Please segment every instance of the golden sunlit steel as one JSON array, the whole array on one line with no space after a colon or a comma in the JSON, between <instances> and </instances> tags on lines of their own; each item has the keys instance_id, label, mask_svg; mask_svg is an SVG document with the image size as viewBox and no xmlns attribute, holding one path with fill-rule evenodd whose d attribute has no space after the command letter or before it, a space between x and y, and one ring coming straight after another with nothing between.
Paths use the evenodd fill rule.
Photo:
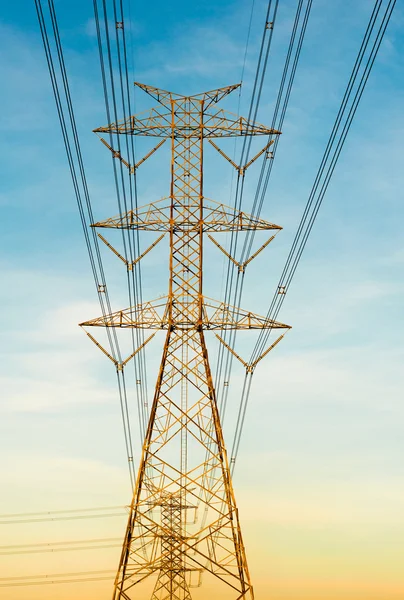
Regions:
<instances>
[{"instance_id":1,"label":"golden sunlit steel","mask_svg":"<svg viewBox=\"0 0 404 600\"><path fill-rule=\"evenodd\" d=\"M94 224L98 228L136 229L169 234L170 250L168 296L81 323L86 330L91 327L137 328L167 331L138 474L114 589L113 600L173 600L207 597L240 600L254 597L239 520L205 340L205 331L219 332L228 329L288 329L289 326L206 297L203 293L203 234L231 231L268 230L272 232L268 241L244 263L238 264L213 237L214 242L241 270L268 245L280 227L208 199L203 196L203 156L205 139L239 136L275 135L279 132L216 108L217 103L239 86L231 86L192 96L183 96L141 84L135 84L159 102L158 106L143 114L97 129L97 133L160 137L171 142L171 188L169 197ZM245 167L237 167L216 144L211 143L243 176L247 168L270 147L271 141ZM88 335L121 370L140 348L119 365L87 331ZM109 149L133 173L142 161L132 166L102 140ZM101 240L131 269L131 265L100 235ZM221 343L250 370L248 366L219 335ZM282 335L258 358L257 362L281 340ZM145 158L149 157L162 145L161 141ZM150 248L162 239L163 234Z\"/></svg>"}]
</instances>

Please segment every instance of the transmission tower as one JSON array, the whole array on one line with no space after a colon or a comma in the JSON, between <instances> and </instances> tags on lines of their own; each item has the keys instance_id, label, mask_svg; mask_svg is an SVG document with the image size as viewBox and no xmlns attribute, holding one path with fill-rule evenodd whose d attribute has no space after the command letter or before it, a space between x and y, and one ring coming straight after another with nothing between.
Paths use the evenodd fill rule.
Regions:
<instances>
[{"instance_id":1,"label":"transmission tower","mask_svg":"<svg viewBox=\"0 0 404 600\"><path fill-rule=\"evenodd\" d=\"M167 296L82 323L82 327L135 328L167 331L165 342L118 570L114 586L114 600L188 600L212 594L212 598L254 599L248 568L205 340L205 331L265 329L287 329L288 326L205 297L203 293L203 245L205 233L269 230L273 233L281 227L205 198L203 194L203 164L204 140L208 141L243 175L247 167L270 147L271 141L246 165L237 167L211 139L225 137L266 135L272 137L280 132L216 108L216 104L239 86L231 86L192 96L183 96L141 84L136 84L159 103L147 112L95 130L99 133L160 137L164 139L145 158L149 156L166 140L171 140L171 187L169 197L94 224L98 228L138 229L169 234L169 280ZM104 140L110 150L133 172L136 165L130 165ZM235 355L235 351L218 336L228 350ZM120 364L113 360L121 371L127 361ZM213 239L220 249L227 252Z\"/></svg>"}]
</instances>

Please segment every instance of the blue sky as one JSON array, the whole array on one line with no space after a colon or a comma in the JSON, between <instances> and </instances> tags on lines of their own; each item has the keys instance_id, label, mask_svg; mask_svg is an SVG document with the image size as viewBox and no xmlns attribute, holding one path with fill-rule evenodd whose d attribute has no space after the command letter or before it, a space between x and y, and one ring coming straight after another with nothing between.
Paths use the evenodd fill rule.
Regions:
<instances>
[{"instance_id":1,"label":"blue sky","mask_svg":"<svg viewBox=\"0 0 404 600\"><path fill-rule=\"evenodd\" d=\"M290 599L334 598L377 599L402 597L404 586L399 559L403 552L403 353L402 297L404 293L403 198L403 8L398 4L317 222L279 318L294 328L257 371L235 481L252 573L261 598ZM1 513L127 503L130 495L113 369L81 333L76 323L99 314L33 5L25 0L2 7L0 25L0 74L3 84L1 117L0 264L2 273L0 326L2 333L1 363L0 450L2 457ZM265 253L250 265L243 306L264 314L305 204L373 3L366 0L350 3L315 0L263 216L285 227ZM172 5L158 1L131 7L135 80L179 92L194 93L240 81L250 2L178 2ZM95 214L101 219L116 213L110 157L91 130L106 123L91 2L56 3ZM282 0L258 121L268 123L296 2ZM141 205L167 194L168 168L164 152L152 158L139 173L139 196ZM208 155L206 196L229 203L232 168ZM265 4L256 2L240 112L246 116ZM145 261L145 298L153 298L166 291L160 249ZM69 530L21 531L21 542L93 536L89 525L85 532ZM122 286L124 274L113 258L105 254L115 309L127 305ZM107 568L115 567L117 550L101 558L87 555L77 569L93 567L96 557ZM36 558L32 565L40 572L65 570L67 563ZM208 249L207 262L212 268L212 296L221 274L215 249ZM258 168L252 167L247 182L246 211L254 190ZM95 536L120 535L124 524L106 524ZM236 370L230 391L236 401L242 372ZM146 96L136 92L136 110L152 106ZM151 384L161 341L151 349ZM30 598L50 598L53 591L34 589ZM4 562L6 573L19 572L17 560ZM26 597L18 588L9 590L11 600ZM236 111L237 95L222 106ZM4 536L5 543L15 543L11 527ZM110 593L95 584L90 593ZM315 572L320 564L324 579Z\"/></svg>"}]
</instances>

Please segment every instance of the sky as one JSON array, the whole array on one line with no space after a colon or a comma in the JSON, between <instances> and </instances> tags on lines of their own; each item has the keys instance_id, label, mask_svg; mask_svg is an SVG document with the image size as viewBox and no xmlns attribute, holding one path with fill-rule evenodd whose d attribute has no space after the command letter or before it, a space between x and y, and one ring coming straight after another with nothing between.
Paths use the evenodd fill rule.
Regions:
<instances>
[{"instance_id":1,"label":"sky","mask_svg":"<svg viewBox=\"0 0 404 600\"><path fill-rule=\"evenodd\" d=\"M234 483L250 569L258 600L391 600L404 597L402 562L404 549L403 322L404 269L403 222L404 81L403 8L398 2L354 122L308 244L278 319L294 327L256 371ZM0 207L1 331L0 392L1 514L126 505L131 499L114 371L76 324L99 313L33 4L24 0L2 6L0 22L1 129L0 146ZM250 267L242 306L264 315L303 211L373 5L372 1L314 0L307 34L262 216L284 227L276 239ZM192 93L240 82L251 2L228 1L131 3L131 52L135 80L181 93ZM99 220L116 213L110 157L91 130L106 123L91 1L55 2L95 215ZM0 577L116 569L120 545L104 550L44 554L0 555ZM2 546L96 538L123 538L125 515L119 517L78 521L1 525ZM296 1L281 0L258 121L269 124ZM75 584L1 588L0 597L8 600L99 599L111 597L111 580ZM144 164L138 178L140 204L168 194L168 157L163 151ZM256 0L240 104L241 114L247 113L266 3ZM208 154L205 177L207 196L228 203L231 197L232 167ZM144 296L151 299L167 292L163 245L149 254L144 264ZM114 257L105 255L115 309L125 307L124 274ZM209 296L218 296L222 269L216 249L209 248L205 265L211 276ZM237 404L243 372L235 368L230 390L230 411ZM161 347L161 337L149 350L151 390ZM246 182L246 211L254 190L259 169L252 166ZM137 111L151 107L150 100L139 90L135 97ZM222 107L237 111L238 95L223 102ZM134 441L139 456L139 435Z\"/></svg>"}]
</instances>

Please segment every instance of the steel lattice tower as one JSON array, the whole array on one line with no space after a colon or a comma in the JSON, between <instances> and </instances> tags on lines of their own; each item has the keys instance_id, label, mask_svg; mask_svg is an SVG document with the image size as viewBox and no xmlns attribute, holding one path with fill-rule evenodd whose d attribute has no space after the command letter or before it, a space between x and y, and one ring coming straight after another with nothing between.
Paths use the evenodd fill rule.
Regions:
<instances>
[{"instance_id":1,"label":"steel lattice tower","mask_svg":"<svg viewBox=\"0 0 404 600\"><path fill-rule=\"evenodd\" d=\"M93 326L166 330L166 337L125 537L114 589L114 599L191 600L191 588L201 586L203 572L203 596L210 592L214 598L250 599L254 597L248 569L205 340L205 330L288 328L288 326L205 297L203 293L203 242L205 233L250 230L280 230L278 226L206 199L203 194L203 163L204 141L212 138L261 135L273 136L279 132L216 108L215 104L239 86L232 86L193 96L183 96L141 84L136 84L159 102L158 106L143 114L97 129L98 133L153 136L171 140L171 186L170 197L93 225L102 228L127 228L168 233L170 251L168 296L82 323L85 328ZM193 590L193 597L200 598L201 590ZM253 160L269 148L269 143Z\"/></svg>"}]
</instances>

